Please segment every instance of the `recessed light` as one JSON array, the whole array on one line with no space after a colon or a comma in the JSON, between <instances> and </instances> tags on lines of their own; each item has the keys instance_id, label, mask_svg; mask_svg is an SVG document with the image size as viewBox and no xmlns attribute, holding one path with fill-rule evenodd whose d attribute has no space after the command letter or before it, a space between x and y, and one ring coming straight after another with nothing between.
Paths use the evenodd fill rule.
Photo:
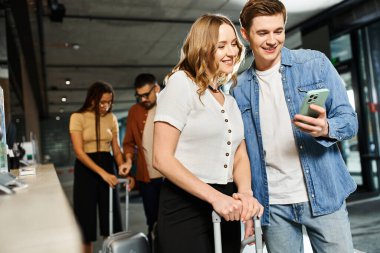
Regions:
<instances>
[{"instance_id":1,"label":"recessed light","mask_svg":"<svg viewBox=\"0 0 380 253\"><path fill-rule=\"evenodd\" d=\"M61 119L60 116L56 116L56 120L59 121Z\"/></svg>"},{"instance_id":2,"label":"recessed light","mask_svg":"<svg viewBox=\"0 0 380 253\"><path fill-rule=\"evenodd\" d=\"M63 96L61 99L62 102L66 102L67 100L66 96Z\"/></svg>"},{"instance_id":3,"label":"recessed light","mask_svg":"<svg viewBox=\"0 0 380 253\"><path fill-rule=\"evenodd\" d=\"M61 107L59 110L60 113L63 113L64 111L63 107L62 109Z\"/></svg>"},{"instance_id":4,"label":"recessed light","mask_svg":"<svg viewBox=\"0 0 380 253\"><path fill-rule=\"evenodd\" d=\"M80 45L75 43L74 44L73 42L72 47L74 50L79 50L80 49Z\"/></svg>"},{"instance_id":5,"label":"recessed light","mask_svg":"<svg viewBox=\"0 0 380 253\"><path fill-rule=\"evenodd\" d=\"M71 83L71 81L68 77L65 82L66 85L70 85Z\"/></svg>"}]
</instances>

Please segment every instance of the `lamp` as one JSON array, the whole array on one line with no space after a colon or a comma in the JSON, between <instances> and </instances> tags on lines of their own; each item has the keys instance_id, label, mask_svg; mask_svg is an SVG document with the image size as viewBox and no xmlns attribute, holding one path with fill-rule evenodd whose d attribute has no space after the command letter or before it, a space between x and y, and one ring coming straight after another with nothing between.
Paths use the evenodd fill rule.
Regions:
<instances>
[{"instance_id":1,"label":"lamp","mask_svg":"<svg viewBox=\"0 0 380 253\"><path fill-rule=\"evenodd\" d=\"M48 0L48 4L51 12L50 16L50 20L53 22L62 22L65 15L66 10L64 5L60 3L58 3L58 0Z\"/></svg>"}]
</instances>

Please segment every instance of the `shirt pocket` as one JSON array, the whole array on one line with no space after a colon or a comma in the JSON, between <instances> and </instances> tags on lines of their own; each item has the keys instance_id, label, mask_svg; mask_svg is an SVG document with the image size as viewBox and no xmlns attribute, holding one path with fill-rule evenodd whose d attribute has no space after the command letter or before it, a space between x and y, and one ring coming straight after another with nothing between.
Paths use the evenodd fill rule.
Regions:
<instances>
[{"instance_id":1,"label":"shirt pocket","mask_svg":"<svg viewBox=\"0 0 380 253\"><path fill-rule=\"evenodd\" d=\"M253 118L252 113L252 109L250 105L248 104L242 104L244 105L239 105L239 108L241 112L244 125L244 133L245 135L253 133L254 129Z\"/></svg>"},{"instance_id":2,"label":"shirt pocket","mask_svg":"<svg viewBox=\"0 0 380 253\"><path fill-rule=\"evenodd\" d=\"M308 91L320 89L327 88L326 83L321 80L317 80L319 81L314 81L306 83L299 84L297 87L297 91L299 100L301 104L301 102L305 96Z\"/></svg>"}]
</instances>

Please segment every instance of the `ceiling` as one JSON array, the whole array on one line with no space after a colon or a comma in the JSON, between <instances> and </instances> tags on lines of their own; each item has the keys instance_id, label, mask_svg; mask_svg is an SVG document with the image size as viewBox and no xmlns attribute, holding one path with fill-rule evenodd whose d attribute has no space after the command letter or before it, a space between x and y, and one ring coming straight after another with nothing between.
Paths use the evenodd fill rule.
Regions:
<instances>
[{"instance_id":1,"label":"ceiling","mask_svg":"<svg viewBox=\"0 0 380 253\"><path fill-rule=\"evenodd\" d=\"M201 15L208 12L215 13L222 13L230 17L238 27L238 16L245 2L241 0L112 0L59 0L58 2L64 5L66 12L62 22L53 22L49 19L51 14L48 2L44 1L44 12L42 20L43 33L42 48L46 77L45 89L49 116L55 117L61 114L77 110L84 101L87 89L95 80L103 80L112 84L116 93L116 98L113 109L119 118L125 116L130 106L135 103L133 85L134 78L140 73L147 72L155 74L161 84L164 77L178 61L181 45L193 21ZM288 19L287 28L293 27L327 8L336 4L342 0L307 1L299 0L283 0L288 8ZM307 5L303 9L299 9L306 1ZM67 98L66 102L61 101L62 96ZM66 84L66 79L70 79L70 85ZM28 3L32 6L34 1L29 0ZM316 6L317 2L323 6Z\"/></svg>"}]
</instances>

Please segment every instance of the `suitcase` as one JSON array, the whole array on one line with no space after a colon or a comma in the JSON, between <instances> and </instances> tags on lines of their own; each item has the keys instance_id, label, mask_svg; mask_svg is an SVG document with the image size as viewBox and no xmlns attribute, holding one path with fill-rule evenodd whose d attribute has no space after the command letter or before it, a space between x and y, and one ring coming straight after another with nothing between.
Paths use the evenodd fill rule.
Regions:
<instances>
[{"instance_id":1,"label":"suitcase","mask_svg":"<svg viewBox=\"0 0 380 253\"><path fill-rule=\"evenodd\" d=\"M129 200L128 191L128 179L119 179L119 183L125 183L126 187L126 212L125 231L113 234L113 191L111 187L109 193L109 204L110 208L109 215L109 226L110 236L103 242L102 253L131 253L129 252L138 253L150 253L150 248L148 240L145 234L128 231Z\"/></svg>"},{"instance_id":2,"label":"suitcase","mask_svg":"<svg viewBox=\"0 0 380 253\"><path fill-rule=\"evenodd\" d=\"M255 245L256 253L263 253L263 244L262 237L261 222L259 218L255 217L254 220L255 235L244 240L241 243L240 253L242 253L246 245L251 244L249 243L255 242ZM220 230L221 217L214 211L212 213L213 227L214 231L214 235L215 253L222 253L221 228Z\"/></svg>"}]
</instances>

